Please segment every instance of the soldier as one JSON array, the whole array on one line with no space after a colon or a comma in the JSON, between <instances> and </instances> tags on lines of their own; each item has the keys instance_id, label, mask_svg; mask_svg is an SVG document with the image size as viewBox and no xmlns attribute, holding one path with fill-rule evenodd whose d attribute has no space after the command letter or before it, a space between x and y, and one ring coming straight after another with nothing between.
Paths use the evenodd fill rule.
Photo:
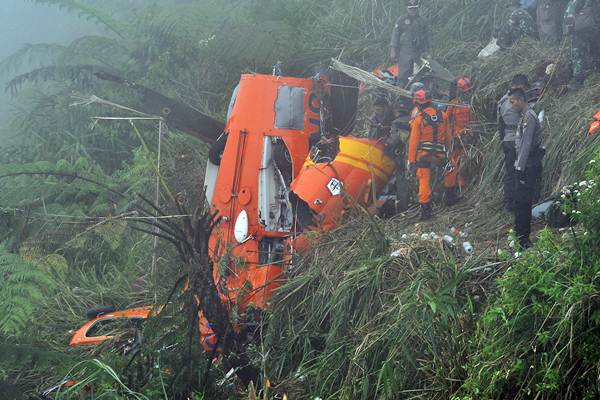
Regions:
<instances>
[{"instance_id":1,"label":"soldier","mask_svg":"<svg viewBox=\"0 0 600 400\"><path fill-rule=\"evenodd\" d=\"M391 44L390 57L393 63L398 63L399 67L399 72L397 80L399 86L404 87L408 84L408 79L412 75L415 62L420 62L421 57L428 58L428 53L430 48L430 44L429 40L430 36L429 27L425 19L419 15L419 0L408 0L407 15L398 18L393 29L391 40Z\"/></svg>"},{"instance_id":2,"label":"soldier","mask_svg":"<svg viewBox=\"0 0 600 400\"><path fill-rule=\"evenodd\" d=\"M597 68L600 64L600 40L597 39L600 34L600 28L597 24L600 22L599 13L600 6L596 0L570 0L565 14L564 25L564 33L571 36L572 42L571 56L573 77L575 82L573 86L577 89L583 86L586 76L586 67L593 62Z\"/></svg>"},{"instance_id":3,"label":"soldier","mask_svg":"<svg viewBox=\"0 0 600 400\"><path fill-rule=\"evenodd\" d=\"M498 37L497 44L502 48L509 48L525 36L535 37L535 24L531 15L526 11L520 7L520 0L511 0L512 11L509 16L508 20L500 30Z\"/></svg>"},{"instance_id":4,"label":"soldier","mask_svg":"<svg viewBox=\"0 0 600 400\"><path fill-rule=\"evenodd\" d=\"M559 43L561 36L561 20L564 12L565 4L565 0L538 0L536 8L537 27L540 39L544 43L553 45Z\"/></svg>"},{"instance_id":5,"label":"soldier","mask_svg":"<svg viewBox=\"0 0 600 400\"><path fill-rule=\"evenodd\" d=\"M509 100L508 92L499 102L497 111L498 127L504 155L505 172L504 177L504 207L509 212L514 212L515 188L515 174L514 163L517 156L515 150L516 133L518 124L521 117L512 107ZM529 82L527 76L521 75L517 75L513 77L510 85L511 91L518 88L524 91L529 90Z\"/></svg>"},{"instance_id":6,"label":"soldier","mask_svg":"<svg viewBox=\"0 0 600 400\"><path fill-rule=\"evenodd\" d=\"M389 136L392 122L394 119L394 115L389 103L386 98L382 96L378 96L375 100L373 106L374 113L371 122L371 128L368 135L369 139L373 139L377 140L386 138Z\"/></svg>"},{"instance_id":7,"label":"soldier","mask_svg":"<svg viewBox=\"0 0 600 400\"><path fill-rule=\"evenodd\" d=\"M530 240L532 213L532 194L539 178L537 172L542 160L544 153L541 143L541 127L537 115L530 107L527 101L525 91L520 88L514 88L509 93L509 100L514 111L519 113L521 117L517 128L515 145L516 157L514 165L516 177L514 219L515 217L515 230L520 246L525 249L533 246Z\"/></svg>"}]
</instances>

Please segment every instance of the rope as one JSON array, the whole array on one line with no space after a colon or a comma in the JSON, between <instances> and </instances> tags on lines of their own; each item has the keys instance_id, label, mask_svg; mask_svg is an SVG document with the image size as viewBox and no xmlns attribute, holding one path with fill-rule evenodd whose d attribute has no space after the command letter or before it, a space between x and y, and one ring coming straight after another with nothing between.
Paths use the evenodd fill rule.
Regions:
<instances>
[{"instance_id":1,"label":"rope","mask_svg":"<svg viewBox=\"0 0 600 400\"><path fill-rule=\"evenodd\" d=\"M332 59L332 63L331 68L335 70L343 73L367 85L375 87L412 100L412 95L410 91L383 81L371 73L356 67L345 64L336 59ZM437 99L433 99L434 102L449 106L468 108L468 105L459 105Z\"/></svg>"}]
</instances>

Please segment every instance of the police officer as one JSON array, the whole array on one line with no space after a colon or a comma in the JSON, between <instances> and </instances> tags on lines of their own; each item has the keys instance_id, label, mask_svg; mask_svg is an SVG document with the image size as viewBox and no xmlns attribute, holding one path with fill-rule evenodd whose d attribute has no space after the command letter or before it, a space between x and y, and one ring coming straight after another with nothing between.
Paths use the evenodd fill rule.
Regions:
<instances>
[{"instance_id":1,"label":"police officer","mask_svg":"<svg viewBox=\"0 0 600 400\"><path fill-rule=\"evenodd\" d=\"M565 0L538 0L536 10L537 27L540 39L544 43L553 45L558 43L562 35L561 34L562 29L561 24L565 6Z\"/></svg>"},{"instance_id":2,"label":"police officer","mask_svg":"<svg viewBox=\"0 0 600 400\"><path fill-rule=\"evenodd\" d=\"M497 110L498 126L504 157L505 167L504 182L504 206L507 211L514 212L515 190L515 174L514 163L517 157L515 149L516 134L519 121L521 117L520 113L514 110L509 100L509 95L508 93L499 101ZM527 76L523 75L515 75L512 80L510 85L511 91L518 88L526 92L529 88L529 82Z\"/></svg>"},{"instance_id":3,"label":"police officer","mask_svg":"<svg viewBox=\"0 0 600 400\"><path fill-rule=\"evenodd\" d=\"M520 246L525 249L533 246L530 240L532 213L532 197L533 189L537 184L536 180L539 179L537 172L543 157L543 150L541 146L541 127L537 115L528 104L525 91L520 88L514 88L509 93L509 100L513 110L521 115L516 132L515 150L517 155L514 165L516 177L514 218L515 222L515 230Z\"/></svg>"},{"instance_id":4,"label":"police officer","mask_svg":"<svg viewBox=\"0 0 600 400\"><path fill-rule=\"evenodd\" d=\"M599 15L600 5L597 0L570 0L567 6L564 22L564 33L571 36L572 43L571 56L573 78L575 82L574 87L579 89L583 84L586 77L586 65L593 61L597 68L600 64L600 40L598 40L600 33L600 17Z\"/></svg>"},{"instance_id":5,"label":"police officer","mask_svg":"<svg viewBox=\"0 0 600 400\"><path fill-rule=\"evenodd\" d=\"M520 0L511 0L511 4L512 10L507 21L499 31L497 43L501 48L509 48L525 36L535 36L535 24L532 17L528 12L521 8L521 4Z\"/></svg>"},{"instance_id":6,"label":"police officer","mask_svg":"<svg viewBox=\"0 0 600 400\"><path fill-rule=\"evenodd\" d=\"M423 17L419 15L419 0L408 0L407 15L398 18L395 24L392 34L390 48L390 57L393 63L398 63L399 66L398 85L404 88L408 83L408 79L412 75L415 62L419 62L422 57L427 58L430 47L430 35L428 23Z\"/></svg>"}]
</instances>

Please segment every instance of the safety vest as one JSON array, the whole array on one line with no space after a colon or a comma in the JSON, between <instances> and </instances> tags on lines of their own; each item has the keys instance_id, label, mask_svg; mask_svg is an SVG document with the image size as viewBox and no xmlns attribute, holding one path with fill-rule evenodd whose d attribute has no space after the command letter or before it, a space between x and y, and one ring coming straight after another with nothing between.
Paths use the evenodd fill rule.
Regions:
<instances>
[{"instance_id":1,"label":"safety vest","mask_svg":"<svg viewBox=\"0 0 600 400\"><path fill-rule=\"evenodd\" d=\"M419 150L423 150L432 153L446 153L446 148L444 144L440 143L440 126L444 121L444 117L442 112L436 109L436 114L434 115L424 112L423 111L422 115L424 126L430 126L432 129L432 141L421 141L419 146ZM443 142L445 138L445 135L442 139Z\"/></svg>"},{"instance_id":2,"label":"safety vest","mask_svg":"<svg viewBox=\"0 0 600 400\"><path fill-rule=\"evenodd\" d=\"M443 112L436 110L432 105L424 109L413 121L409 143L409 153L408 158L410 162L416 162L417 158L421 158L425 155L432 155L437 157L446 154L446 145L448 137L447 126Z\"/></svg>"}]
</instances>

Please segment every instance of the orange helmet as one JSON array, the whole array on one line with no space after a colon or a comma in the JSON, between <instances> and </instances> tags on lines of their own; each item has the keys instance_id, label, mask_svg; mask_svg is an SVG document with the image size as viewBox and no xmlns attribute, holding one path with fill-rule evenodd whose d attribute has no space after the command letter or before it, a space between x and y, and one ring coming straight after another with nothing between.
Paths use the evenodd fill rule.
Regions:
<instances>
[{"instance_id":1,"label":"orange helmet","mask_svg":"<svg viewBox=\"0 0 600 400\"><path fill-rule=\"evenodd\" d=\"M421 90L416 91L413 96L413 103L415 104L419 104L421 105L431 103L431 98L430 100L428 93L423 89L419 89Z\"/></svg>"},{"instance_id":2,"label":"orange helmet","mask_svg":"<svg viewBox=\"0 0 600 400\"><path fill-rule=\"evenodd\" d=\"M599 120L595 120L590 126L589 131L589 135L592 136L600 132L600 122Z\"/></svg>"},{"instance_id":3,"label":"orange helmet","mask_svg":"<svg viewBox=\"0 0 600 400\"><path fill-rule=\"evenodd\" d=\"M474 88L469 78L465 77L458 79L456 84L459 91L463 93L470 91Z\"/></svg>"},{"instance_id":4,"label":"orange helmet","mask_svg":"<svg viewBox=\"0 0 600 400\"><path fill-rule=\"evenodd\" d=\"M589 135L592 136L600 132L600 111L598 111L593 117L593 121L590 126L589 131Z\"/></svg>"}]
</instances>

